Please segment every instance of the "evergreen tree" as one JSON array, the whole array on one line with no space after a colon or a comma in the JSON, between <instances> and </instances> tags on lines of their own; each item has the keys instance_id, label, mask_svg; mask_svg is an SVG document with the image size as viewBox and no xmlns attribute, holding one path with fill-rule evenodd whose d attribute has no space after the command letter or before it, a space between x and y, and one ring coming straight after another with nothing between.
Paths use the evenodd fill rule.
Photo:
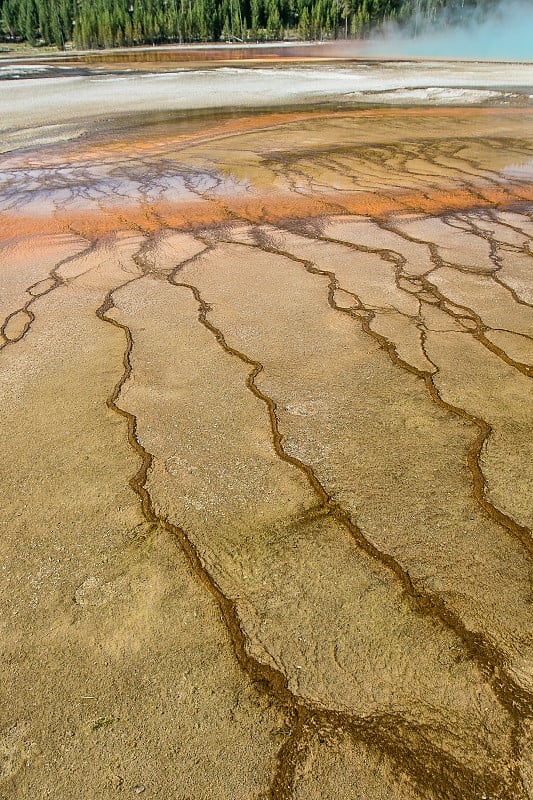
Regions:
<instances>
[{"instance_id":1,"label":"evergreen tree","mask_svg":"<svg viewBox=\"0 0 533 800\"><path fill-rule=\"evenodd\" d=\"M39 25L38 14L35 0L26 0L23 6L24 10L23 14L24 24L23 30L24 32L24 37L30 44L35 45L37 41L39 29Z\"/></svg>"},{"instance_id":2,"label":"evergreen tree","mask_svg":"<svg viewBox=\"0 0 533 800\"><path fill-rule=\"evenodd\" d=\"M8 38L12 39L16 37L18 33L18 22L19 10L17 4L17 0L5 0L2 6L1 21L1 30Z\"/></svg>"}]
</instances>

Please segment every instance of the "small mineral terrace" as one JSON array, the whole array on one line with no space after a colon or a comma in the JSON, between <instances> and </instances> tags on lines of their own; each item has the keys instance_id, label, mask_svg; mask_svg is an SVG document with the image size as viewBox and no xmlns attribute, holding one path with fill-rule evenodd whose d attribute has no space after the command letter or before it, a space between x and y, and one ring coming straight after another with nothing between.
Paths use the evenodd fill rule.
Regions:
<instances>
[{"instance_id":1,"label":"small mineral terrace","mask_svg":"<svg viewBox=\"0 0 533 800\"><path fill-rule=\"evenodd\" d=\"M2 446L0 781L1 800L141 797L184 800L526 800L533 799L533 630L531 569L533 552L533 88L533 66L471 65L462 72L453 65L336 64L268 65L190 67L164 72L157 66L85 65L87 75L30 77L4 82L0 171L0 439ZM53 106L64 88L66 105Z\"/></svg>"}]
</instances>

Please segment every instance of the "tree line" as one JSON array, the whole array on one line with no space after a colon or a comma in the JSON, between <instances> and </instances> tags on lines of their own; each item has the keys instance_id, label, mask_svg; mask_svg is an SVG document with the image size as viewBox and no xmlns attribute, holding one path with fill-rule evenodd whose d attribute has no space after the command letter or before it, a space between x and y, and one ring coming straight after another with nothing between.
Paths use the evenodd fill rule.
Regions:
<instances>
[{"instance_id":1,"label":"tree line","mask_svg":"<svg viewBox=\"0 0 533 800\"><path fill-rule=\"evenodd\" d=\"M62 49L69 45L82 49L176 42L263 41L297 38L307 40L364 37L387 21L394 21L401 25L411 25L413 19L431 20L445 7L450 11L472 7L491 0L364 0L0 0L0 36L5 40L28 42L33 45L55 45Z\"/></svg>"}]
</instances>

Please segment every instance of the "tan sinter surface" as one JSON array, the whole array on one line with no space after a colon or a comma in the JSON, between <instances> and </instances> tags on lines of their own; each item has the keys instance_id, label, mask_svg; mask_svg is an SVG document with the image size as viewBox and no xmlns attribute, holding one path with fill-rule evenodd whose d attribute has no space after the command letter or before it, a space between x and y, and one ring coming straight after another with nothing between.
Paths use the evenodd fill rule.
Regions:
<instances>
[{"instance_id":1,"label":"tan sinter surface","mask_svg":"<svg viewBox=\"0 0 533 800\"><path fill-rule=\"evenodd\" d=\"M533 119L528 109L350 109L200 118L172 133L172 122L130 128L3 155L0 273L0 438L2 449L0 784L1 799L142 797L205 800L527 800L533 798L532 737L533 692L532 559L533 188L521 166L531 164Z\"/></svg>"}]
</instances>

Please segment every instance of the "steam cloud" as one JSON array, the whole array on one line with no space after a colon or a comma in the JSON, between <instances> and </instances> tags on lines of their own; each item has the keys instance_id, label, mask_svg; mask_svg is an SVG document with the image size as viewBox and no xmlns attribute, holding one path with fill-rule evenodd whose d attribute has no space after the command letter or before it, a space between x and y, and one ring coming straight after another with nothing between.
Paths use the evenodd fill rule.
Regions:
<instances>
[{"instance_id":1,"label":"steam cloud","mask_svg":"<svg viewBox=\"0 0 533 800\"><path fill-rule=\"evenodd\" d=\"M377 56L406 56L434 58L469 58L476 59L533 61L533 2L503 2L490 8L460 9L460 18L455 20L443 13L430 23L421 13L416 14L408 34L396 26L387 26L368 46L368 53Z\"/></svg>"}]
</instances>

